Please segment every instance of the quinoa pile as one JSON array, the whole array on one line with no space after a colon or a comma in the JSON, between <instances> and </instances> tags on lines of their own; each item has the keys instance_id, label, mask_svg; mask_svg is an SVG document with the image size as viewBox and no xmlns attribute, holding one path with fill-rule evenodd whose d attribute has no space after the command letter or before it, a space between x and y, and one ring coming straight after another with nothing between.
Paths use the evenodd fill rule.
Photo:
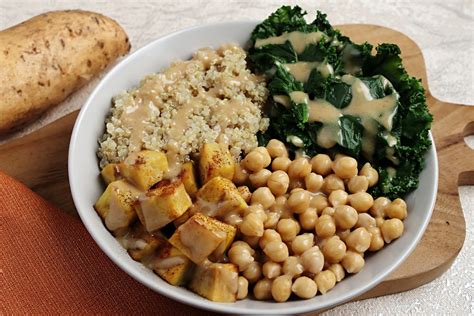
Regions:
<instances>
[{"instance_id":1,"label":"quinoa pile","mask_svg":"<svg viewBox=\"0 0 474 316\"><path fill-rule=\"evenodd\" d=\"M246 52L241 48L232 44L224 44L216 50L208 48L201 49L194 54L191 60L174 62L171 66L160 73L148 75L141 81L139 86L120 94L113 98L110 114L105 121L106 131L99 141L98 155L101 168L110 163L117 163L123 161L129 153L145 149L167 152L171 146L181 161L189 160L192 155L198 153L202 144L214 142L225 143L229 148L233 156L238 160L242 152L246 153L257 146L256 132L263 132L268 128L269 120L263 117L261 110L266 100L268 93L263 79L251 73L246 66Z\"/></svg>"}]
</instances>

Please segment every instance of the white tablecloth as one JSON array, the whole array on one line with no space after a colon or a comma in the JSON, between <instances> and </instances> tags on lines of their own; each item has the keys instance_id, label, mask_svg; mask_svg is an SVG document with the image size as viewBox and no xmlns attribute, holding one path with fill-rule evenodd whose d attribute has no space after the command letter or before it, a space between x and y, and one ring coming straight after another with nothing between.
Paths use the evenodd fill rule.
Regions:
<instances>
[{"instance_id":1,"label":"white tablecloth","mask_svg":"<svg viewBox=\"0 0 474 316\"><path fill-rule=\"evenodd\" d=\"M224 1L211 0L203 1L143 1L131 0L109 1L88 1L78 0L64 1L0 0L0 29L6 28L45 11L68 9L80 9L96 11L116 19L128 33L134 50L163 35L190 26L228 20L256 19L261 20L282 4L298 4L309 12L319 9L327 13L332 24L365 23L382 25L401 31L415 40L421 48L425 57L431 93L439 99L455 103L474 104L474 4L473 0L435 1L350 1L259 1L244 0ZM354 314L474 314L474 229L474 187L460 187L461 199L467 226L467 235L463 249L451 268L440 278L422 287L403 293L343 305L328 313L341 315ZM17 137L43 126L80 107L97 82L97 78L28 128L12 136ZM467 141L474 149L474 136Z\"/></svg>"}]
</instances>

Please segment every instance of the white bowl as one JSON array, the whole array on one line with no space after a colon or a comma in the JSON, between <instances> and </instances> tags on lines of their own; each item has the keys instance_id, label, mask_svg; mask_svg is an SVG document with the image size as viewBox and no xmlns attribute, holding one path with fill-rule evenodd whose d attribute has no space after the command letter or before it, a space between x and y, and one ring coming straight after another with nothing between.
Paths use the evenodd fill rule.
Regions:
<instances>
[{"instance_id":1,"label":"white bowl","mask_svg":"<svg viewBox=\"0 0 474 316\"><path fill-rule=\"evenodd\" d=\"M402 237L367 258L366 265L360 273L351 276L336 285L334 289L324 295L308 300L301 300L282 303L264 302L247 299L233 303L217 303L209 301L183 288L170 285L140 263L133 260L105 227L93 206L104 188L99 176L98 160L96 156L98 145L97 141L104 131L104 120L111 105L111 97L138 84L141 78L150 73L159 71L170 64L173 60L190 58L193 52L202 47L216 47L224 43L232 42L243 45L249 40L250 34L257 22L229 22L191 28L165 36L143 47L123 60L103 78L82 108L75 124L70 143L68 167L70 187L76 208L85 226L95 241L108 256L114 262L133 278L159 293L181 302L205 309L222 312L233 313L262 314L266 313L293 314L325 309L353 299L375 286L399 266L413 250L422 236L431 216L435 201L438 179L438 166L434 143L426 155L426 166L421 174L419 188L406 198L410 214L405 221L405 232Z\"/></svg>"}]
</instances>

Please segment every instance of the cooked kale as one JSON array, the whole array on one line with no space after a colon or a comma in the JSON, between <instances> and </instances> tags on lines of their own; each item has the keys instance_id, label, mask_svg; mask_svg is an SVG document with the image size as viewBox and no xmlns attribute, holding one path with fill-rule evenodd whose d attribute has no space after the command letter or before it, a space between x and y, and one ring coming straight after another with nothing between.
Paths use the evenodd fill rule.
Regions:
<instances>
[{"instance_id":1,"label":"cooked kale","mask_svg":"<svg viewBox=\"0 0 474 316\"><path fill-rule=\"evenodd\" d=\"M285 142L294 151L303 149L307 154L343 152L356 158L361 165L368 161L378 170L380 177L379 184L370 191L376 196L400 197L418 187L418 177L424 166L424 156L431 144L428 133L432 119L426 104L425 91L419 80L408 75L402 63L399 46L392 44L382 44L376 47L376 55L372 54L372 46L368 43L356 44L332 27L325 15L318 11L314 21L307 23L305 19L306 13L299 7L283 6L255 28L251 35L251 42L297 31L303 33L322 32L326 35L318 42L307 45L301 53L297 54L290 41L280 44L271 44L256 48L252 47L248 52L249 64L256 72L263 73L269 78L269 107L270 127L266 133L258 136L259 142L262 146L272 138L277 138ZM308 121L308 105L304 103L296 103L289 97L292 92L299 91L306 93L311 100L318 99L327 101L336 108L343 109L349 105L353 97L352 87L341 78L348 73L363 81L373 99L380 99L393 94L399 95L391 131L378 124L378 131L374 138L375 146L373 154L369 156L363 154L363 143L364 127L357 115L344 114L339 119L340 134L338 143L328 150L318 146L317 139L322 123ZM306 82L299 82L283 65L302 61L326 63L332 66L333 73L324 75L317 69L312 70ZM288 104L284 105L274 101L272 96L287 96ZM300 138L303 143L303 148L295 146L290 140L292 135ZM392 138L389 142L387 134Z\"/></svg>"}]
</instances>

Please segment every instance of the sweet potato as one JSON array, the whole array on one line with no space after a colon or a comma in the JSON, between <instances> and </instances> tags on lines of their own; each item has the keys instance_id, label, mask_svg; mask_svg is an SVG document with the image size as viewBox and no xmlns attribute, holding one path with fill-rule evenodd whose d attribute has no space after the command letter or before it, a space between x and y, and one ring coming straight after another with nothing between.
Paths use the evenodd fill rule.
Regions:
<instances>
[{"instance_id":1,"label":"sweet potato","mask_svg":"<svg viewBox=\"0 0 474 316\"><path fill-rule=\"evenodd\" d=\"M114 20L97 13L75 10L70 11L57 11L45 13L0 32L0 134L4 134L12 131L33 120L48 109L64 100L68 96L100 72L120 56L126 54L130 49L130 44L126 33Z\"/></svg>"}]
</instances>

